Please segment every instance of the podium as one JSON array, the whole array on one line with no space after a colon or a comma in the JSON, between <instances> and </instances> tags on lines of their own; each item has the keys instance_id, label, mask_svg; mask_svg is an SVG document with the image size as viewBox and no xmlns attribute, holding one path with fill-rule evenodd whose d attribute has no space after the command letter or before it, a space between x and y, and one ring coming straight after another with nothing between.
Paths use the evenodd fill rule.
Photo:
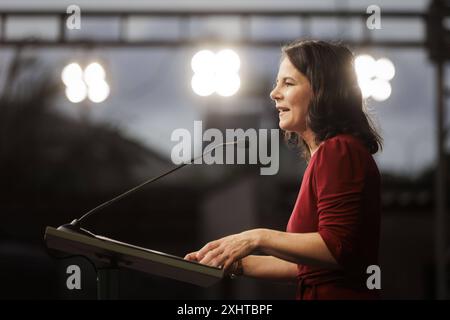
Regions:
<instances>
[{"instance_id":1,"label":"podium","mask_svg":"<svg viewBox=\"0 0 450 320\"><path fill-rule=\"evenodd\" d=\"M46 244L48 248L70 255L81 255L92 261L96 267L97 271L97 295L99 299L118 299L118 272L119 268L127 268L137 270L149 274L169 278L188 283L204 287L210 286L220 281L224 276L224 271L220 268L212 267L195 262L185 260L180 257L129 244L112 239L97 235L88 236L80 233L66 230L59 230L52 227L46 227L44 238Z\"/></svg>"}]
</instances>

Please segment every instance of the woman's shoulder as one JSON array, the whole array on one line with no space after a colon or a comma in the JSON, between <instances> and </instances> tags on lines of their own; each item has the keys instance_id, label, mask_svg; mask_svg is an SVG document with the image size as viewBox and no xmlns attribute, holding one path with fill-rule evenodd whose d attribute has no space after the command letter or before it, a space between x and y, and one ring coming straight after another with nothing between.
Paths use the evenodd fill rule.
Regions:
<instances>
[{"instance_id":1,"label":"woman's shoulder","mask_svg":"<svg viewBox=\"0 0 450 320\"><path fill-rule=\"evenodd\" d=\"M345 143L347 144L356 145L364 147L363 143L361 139L353 135L349 134L339 134L325 140L324 143L327 144Z\"/></svg>"},{"instance_id":2,"label":"woman's shoulder","mask_svg":"<svg viewBox=\"0 0 450 320\"><path fill-rule=\"evenodd\" d=\"M370 156L370 152L364 144L359 138L349 134L339 134L323 141L319 147L317 153L319 158L323 157L334 156L337 158L345 158L350 156L354 154L358 154L363 157Z\"/></svg>"},{"instance_id":3,"label":"woman's shoulder","mask_svg":"<svg viewBox=\"0 0 450 320\"><path fill-rule=\"evenodd\" d=\"M312 168L313 172L320 172L321 175L329 176L330 174L335 176L348 174L352 175L359 174L364 174L368 171L377 171L375 162L370 152L363 142L357 137L346 134L340 134L324 141L314 155L314 159L312 159Z\"/></svg>"},{"instance_id":4,"label":"woman's shoulder","mask_svg":"<svg viewBox=\"0 0 450 320\"><path fill-rule=\"evenodd\" d=\"M344 147L344 146L356 148L360 149L364 149L368 151L362 140L359 138L350 134L339 134L335 136L334 136L323 141L323 148L321 149L330 149L335 148L340 146Z\"/></svg>"}]
</instances>

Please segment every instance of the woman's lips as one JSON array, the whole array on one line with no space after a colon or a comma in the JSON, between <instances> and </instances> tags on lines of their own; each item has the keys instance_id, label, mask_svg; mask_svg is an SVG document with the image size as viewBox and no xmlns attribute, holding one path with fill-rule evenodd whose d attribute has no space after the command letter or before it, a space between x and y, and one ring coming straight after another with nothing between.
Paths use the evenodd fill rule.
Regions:
<instances>
[{"instance_id":1,"label":"woman's lips","mask_svg":"<svg viewBox=\"0 0 450 320\"><path fill-rule=\"evenodd\" d=\"M276 108L279 112L279 116L283 115L284 114L289 111L289 108L284 107L280 106L277 106Z\"/></svg>"},{"instance_id":2,"label":"woman's lips","mask_svg":"<svg viewBox=\"0 0 450 320\"><path fill-rule=\"evenodd\" d=\"M289 110L289 108L282 106L276 106L276 109L279 110L283 111L288 110Z\"/></svg>"}]
</instances>

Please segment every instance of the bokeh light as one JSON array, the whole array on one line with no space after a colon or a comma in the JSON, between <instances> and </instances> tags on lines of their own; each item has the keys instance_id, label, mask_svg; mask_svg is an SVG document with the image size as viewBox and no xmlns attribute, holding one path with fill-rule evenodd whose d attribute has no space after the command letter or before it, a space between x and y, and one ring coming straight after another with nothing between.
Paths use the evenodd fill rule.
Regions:
<instances>
[{"instance_id":1,"label":"bokeh light","mask_svg":"<svg viewBox=\"0 0 450 320\"><path fill-rule=\"evenodd\" d=\"M109 85L104 81L99 81L94 84L95 85L90 85L88 88L88 97L92 102L96 103L100 103L104 101L109 96L110 90Z\"/></svg>"},{"instance_id":2,"label":"bokeh light","mask_svg":"<svg viewBox=\"0 0 450 320\"><path fill-rule=\"evenodd\" d=\"M371 97L377 101L383 101L389 98L392 92L392 88L389 82L395 75L395 68L393 62L386 58L382 58L375 60L372 56L365 54L355 57L355 70L362 95L364 99Z\"/></svg>"},{"instance_id":3,"label":"bokeh light","mask_svg":"<svg viewBox=\"0 0 450 320\"><path fill-rule=\"evenodd\" d=\"M85 68L84 73L84 80L88 86L94 85L98 82L104 81L105 77L105 70L99 63L95 62L90 64Z\"/></svg>"},{"instance_id":4,"label":"bokeh light","mask_svg":"<svg viewBox=\"0 0 450 320\"><path fill-rule=\"evenodd\" d=\"M86 98L87 94L87 88L84 82L80 81L78 82L74 82L69 86L67 86L65 91L67 99L71 102L74 103L78 103L82 101Z\"/></svg>"},{"instance_id":5,"label":"bokeh light","mask_svg":"<svg viewBox=\"0 0 450 320\"><path fill-rule=\"evenodd\" d=\"M193 90L197 95L202 96L208 96L214 93L216 89L215 84L215 79L213 75L211 74L205 74L197 73L193 75L191 82L191 86Z\"/></svg>"},{"instance_id":6,"label":"bokeh light","mask_svg":"<svg viewBox=\"0 0 450 320\"><path fill-rule=\"evenodd\" d=\"M63 82L66 86L70 86L71 84L75 84L75 85L83 79L83 71L79 64L77 63L71 63L64 67L62 71L61 76Z\"/></svg>"},{"instance_id":7,"label":"bokeh light","mask_svg":"<svg viewBox=\"0 0 450 320\"><path fill-rule=\"evenodd\" d=\"M83 71L82 67L77 63L71 63L63 68L61 75L62 80L66 87L65 93L68 100L73 103L78 103L87 98L96 104L105 101L110 93L110 88L106 80L106 72L102 65L97 62L92 62Z\"/></svg>"},{"instance_id":8,"label":"bokeh light","mask_svg":"<svg viewBox=\"0 0 450 320\"><path fill-rule=\"evenodd\" d=\"M395 75L395 69L394 65L389 59L385 58L381 58L376 61L376 77L386 80L391 80Z\"/></svg>"},{"instance_id":9,"label":"bokeh light","mask_svg":"<svg viewBox=\"0 0 450 320\"><path fill-rule=\"evenodd\" d=\"M240 79L238 74L234 73L229 73L231 74L224 74L217 78L216 92L220 95L224 97L228 97L233 95L239 90L240 86Z\"/></svg>"},{"instance_id":10,"label":"bokeh light","mask_svg":"<svg viewBox=\"0 0 450 320\"><path fill-rule=\"evenodd\" d=\"M201 50L194 55L191 61L191 66L194 73L191 82L191 86L194 92L195 93L200 96L208 96L214 93L214 92L224 97L228 97L236 94L240 87L240 78L238 73L241 64L240 59L237 53L230 49L225 49L220 51L216 54L209 50Z\"/></svg>"}]
</instances>

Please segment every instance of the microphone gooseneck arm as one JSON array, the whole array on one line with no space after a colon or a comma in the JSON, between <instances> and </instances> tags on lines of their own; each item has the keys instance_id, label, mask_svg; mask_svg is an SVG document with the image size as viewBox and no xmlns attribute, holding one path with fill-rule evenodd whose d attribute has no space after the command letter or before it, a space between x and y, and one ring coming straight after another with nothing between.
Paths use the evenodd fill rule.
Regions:
<instances>
[{"instance_id":1,"label":"microphone gooseneck arm","mask_svg":"<svg viewBox=\"0 0 450 320\"><path fill-rule=\"evenodd\" d=\"M85 229L81 229L81 222L96 212L133 193L137 191L146 185L156 181L176 171L200 158L202 158L206 155L210 153L217 148L226 145L238 144L242 141L236 141L224 143L219 144L204 152L200 156L192 158L190 162L186 162L181 164L174 168L169 170L162 174L154 178L150 179L131 189L123 193L108 201L103 203L87 212L82 217L78 219L74 219L71 223L61 226L66 229L73 231L83 230ZM247 148L247 139L243 142L245 143L244 147Z\"/></svg>"}]
</instances>

